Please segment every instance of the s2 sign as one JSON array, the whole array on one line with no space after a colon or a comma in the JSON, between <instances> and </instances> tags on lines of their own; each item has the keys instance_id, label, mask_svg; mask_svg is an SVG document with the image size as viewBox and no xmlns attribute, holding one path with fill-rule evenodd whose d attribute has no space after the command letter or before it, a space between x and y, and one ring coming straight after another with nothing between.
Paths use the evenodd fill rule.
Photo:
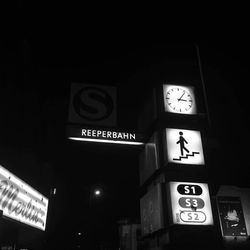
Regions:
<instances>
[{"instance_id":1,"label":"s2 sign","mask_svg":"<svg viewBox=\"0 0 250 250\"><path fill-rule=\"evenodd\" d=\"M116 89L115 87L99 85L88 84L72 83L71 88L71 94L69 112L69 122L82 124L86 124L108 126L116 126Z\"/></svg>"}]
</instances>

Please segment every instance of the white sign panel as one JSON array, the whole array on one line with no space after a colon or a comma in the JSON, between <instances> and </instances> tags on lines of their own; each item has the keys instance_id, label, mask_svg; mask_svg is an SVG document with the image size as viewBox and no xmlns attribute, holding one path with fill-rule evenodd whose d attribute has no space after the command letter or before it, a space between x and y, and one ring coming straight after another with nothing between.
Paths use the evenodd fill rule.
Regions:
<instances>
[{"instance_id":1,"label":"white sign panel","mask_svg":"<svg viewBox=\"0 0 250 250\"><path fill-rule=\"evenodd\" d=\"M192 225L213 225L213 221L211 205L209 192L208 185L204 183L177 182L169 182L169 189L171 201L172 222L173 224Z\"/></svg>"},{"instance_id":2,"label":"white sign panel","mask_svg":"<svg viewBox=\"0 0 250 250\"><path fill-rule=\"evenodd\" d=\"M196 114L196 105L194 92L193 87L182 86L178 85L172 85L164 84L163 87L164 107L165 111L168 112L183 114Z\"/></svg>"},{"instance_id":3,"label":"white sign panel","mask_svg":"<svg viewBox=\"0 0 250 250\"><path fill-rule=\"evenodd\" d=\"M76 83L72 83L71 88L71 94L69 110L69 122L81 124L93 125L108 126L116 126L116 88L111 86L96 85L90 84Z\"/></svg>"},{"instance_id":4,"label":"white sign panel","mask_svg":"<svg viewBox=\"0 0 250 250\"><path fill-rule=\"evenodd\" d=\"M0 165L0 208L3 212L3 216L10 218L37 228L43 230L45 230L47 214L48 206L48 199L27 184L4 168Z\"/></svg>"},{"instance_id":5,"label":"white sign panel","mask_svg":"<svg viewBox=\"0 0 250 250\"><path fill-rule=\"evenodd\" d=\"M166 131L167 152L168 162L171 162L181 164L183 164L204 165L204 158L201 137L201 135L199 131L192 130L178 129L167 128Z\"/></svg>"}]
</instances>

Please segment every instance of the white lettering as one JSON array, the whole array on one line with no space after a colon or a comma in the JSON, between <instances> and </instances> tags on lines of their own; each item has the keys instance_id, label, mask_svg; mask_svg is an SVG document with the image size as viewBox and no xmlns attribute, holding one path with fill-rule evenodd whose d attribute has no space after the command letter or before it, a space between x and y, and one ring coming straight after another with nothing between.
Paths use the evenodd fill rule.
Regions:
<instances>
[{"instance_id":1,"label":"white lettering","mask_svg":"<svg viewBox=\"0 0 250 250\"><path fill-rule=\"evenodd\" d=\"M113 132L113 138L117 138L117 133L115 132Z\"/></svg>"},{"instance_id":2,"label":"white lettering","mask_svg":"<svg viewBox=\"0 0 250 250\"><path fill-rule=\"evenodd\" d=\"M107 138L112 138L112 132L108 131L107 134Z\"/></svg>"},{"instance_id":3,"label":"white lettering","mask_svg":"<svg viewBox=\"0 0 250 250\"><path fill-rule=\"evenodd\" d=\"M127 133L123 133L123 139L129 139L129 134Z\"/></svg>"},{"instance_id":4,"label":"white lettering","mask_svg":"<svg viewBox=\"0 0 250 250\"><path fill-rule=\"evenodd\" d=\"M102 137L106 138L106 131L103 131L102 133Z\"/></svg>"},{"instance_id":5,"label":"white lettering","mask_svg":"<svg viewBox=\"0 0 250 250\"><path fill-rule=\"evenodd\" d=\"M131 139L135 140L136 139L135 134L130 134L130 140L133 140Z\"/></svg>"},{"instance_id":6,"label":"white lettering","mask_svg":"<svg viewBox=\"0 0 250 250\"><path fill-rule=\"evenodd\" d=\"M123 134L119 132L117 138L120 139L118 138L123 139L122 135Z\"/></svg>"},{"instance_id":7,"label":"white lettering","mask_svg":"<svg viewBox=\"0 0 250 250\"><path fill-rule=\"evenodd\" d=\"M186 206L189 207L191 206L190 199L186 199L185 202L186 200Z\"/></svg>"},{"instance_id":8,"label":"white lettering","mask_svg":"<svg viewBox=\"0 0 250 250\"><path fill-rule=\"evenodd\" d=\"M136 140L136 134L134 134L123 132L108 131L102 130L82 129L81 131L81 135L87 137L99 137L115 139L132 140Z\"/></svg>"},{"instance_id":9,"label":"white lettering","mask_svg":"<svg viewBox=\"0 0 250 250\"><path fill-rule=\"evenodd\" d=\"M184 190L185 194L188 194L190 192L189 187L190 186L184 186L185 192Z\"/></svg>"},{"instance_id":10,"label":"white lettering","mask_svg":"<svg viewBox=\"0 0 250 250\"><path fill-rule=\"evenodd\" d=\"M198 203L197 199L193 199L193 205L194 207L198 207Z\"/></svg>"}]
</instances>

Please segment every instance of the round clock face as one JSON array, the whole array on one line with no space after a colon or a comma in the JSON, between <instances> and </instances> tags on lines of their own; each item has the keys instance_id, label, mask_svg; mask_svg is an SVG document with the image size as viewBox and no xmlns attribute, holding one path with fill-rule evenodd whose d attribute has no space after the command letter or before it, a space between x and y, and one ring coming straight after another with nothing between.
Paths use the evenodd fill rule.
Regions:
<instances>
[{"instance_id":1,"label":"round clock face","mask_svg":"<svg viewBox=\"0 0 250 250\"><path fill-rule=\"evenodd\" d=\"M167 105L171 108L169 109L173 111L171 112L181 113L185 113L189 112L193 105L193 100L191 94L186 90L179 87L175 87L168 89L165 96Z\"/></svg>"}]
</instances>

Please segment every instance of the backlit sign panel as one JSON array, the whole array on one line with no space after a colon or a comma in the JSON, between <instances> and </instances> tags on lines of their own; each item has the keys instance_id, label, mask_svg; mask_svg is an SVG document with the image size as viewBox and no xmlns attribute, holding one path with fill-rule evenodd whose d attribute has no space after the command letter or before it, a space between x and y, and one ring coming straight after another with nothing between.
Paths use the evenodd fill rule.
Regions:
<instances>
[{"instance_id":1,"label":"backlit sign panel","mask_svg":"<svg viewBox=\"0 0 250 250\"><path fill-rule=\"evenodd\" d=\"M116 103L116 87L110 86L99 85L83 83L71 83L71 92L69 110L69 122L88 125L109 126L115 126L117 118Z\"/></svg>"},{"instance_id":2,"label":"backlit sign panel","mask_svg":"<svg viewBox=\"0 0 250 250\"><path fill-rule=\"evenodd\" d=\"M172 224L189 225L213 225L213 221L211 205L209 192L208 185L204 183L177 182L169 182L168 191L170 196L170 200L171 220Z\"/></svg>"},{"instance_id":3,"label":"backlit sign panel","mask_svg":"<svg viewBox=\"0 0 250 250\"><path fill-rule=\"evenodd\" d=\"M3 216L10 218L29 225L38 229L45 230L47 216L48 204L48 199L10 172L1 166L0 167L0 208L3 212Z\"/></svg>"},{"instance_id":4,"label":"backlit sign panel","mask_svg":"<svg viewBox=\"0 0 250 250\"><path fill-rule=\"evenodd\" d=\"M168 162L183 164L204 165L204 159L201 135L199 131L191 130L180 129L166 128L166 142L167 158Z\"/></svg>"},{"instance_id":5,"label":"backlit sign panel","mask_svg":"<svg viewBox=\"0 0 250 250\"><path fill-rule=\"evenodd\" d=\"M69 126L68 127L68 139L74 140L85 141L93 142L110 143L125 144L136 145L140 145L144 144L142 141L142 135L136 133L132 133L123 131L117 131L109 129L103 129L95 128L97 129L83 127Z\"/></svg>"},{"instance_id":6,"label":"backlit sign panel","mask_svg":"<svg viewBox=\"0 0 250 250\"><path fill-rule=\"evenodd\" d=\"M217 199L217 205L219 214L220 224L223 237L224 236L247 236L247 231L241 201L242 200L238 197L222 197L218 196Z\"/></svg>"}]
</instances>

